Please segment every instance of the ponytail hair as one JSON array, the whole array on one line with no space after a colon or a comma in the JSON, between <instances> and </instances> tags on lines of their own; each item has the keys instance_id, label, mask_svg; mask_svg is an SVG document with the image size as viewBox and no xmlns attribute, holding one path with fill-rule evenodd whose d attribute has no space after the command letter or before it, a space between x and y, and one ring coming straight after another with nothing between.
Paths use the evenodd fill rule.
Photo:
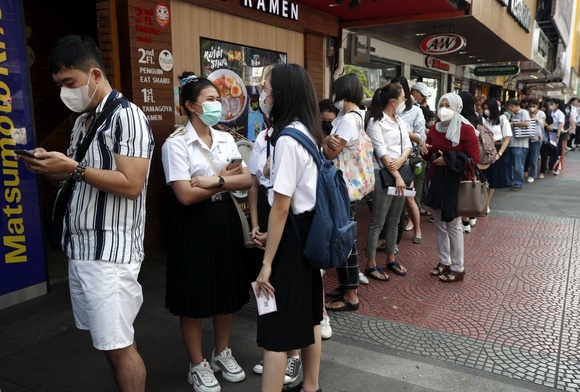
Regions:
<instances>
[{"instance_id":1,"label":"ponytail hair","mask_svg":"<svg viewBox=\"0 0 580 392\"><path fill-rule=\"evenodd\" d=\"M403 88L401 84L397 83L389 83L383 87L376 90L374 94L371 103L370 110L370 117L375 121L379 121L383 118L384 114L384 110L386 106L387 106L391 99L397 100L401 94Z\"/></svg>"}]
</instances>

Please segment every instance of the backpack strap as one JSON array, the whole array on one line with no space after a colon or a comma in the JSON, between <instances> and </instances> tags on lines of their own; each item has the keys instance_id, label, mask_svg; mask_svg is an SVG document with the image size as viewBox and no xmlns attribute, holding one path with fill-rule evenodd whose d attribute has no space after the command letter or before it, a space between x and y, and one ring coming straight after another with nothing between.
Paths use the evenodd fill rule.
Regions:
<instances>
[{"instance_id":1,"label":"backpack strap","mask_svg":"<svg viewBox=\"0 0 580 392\"><path fill-rule=\"evenodd\" d=\"M289 136L293 138L299 142L312 156L318 167L320 169L323 161L323 157L320 151L308 136L307 136L302 132L295 128L285 128L278 133L278 137L283 136ZM304 250L305 246L305 241L301 236L295 216L291 208L289 208L289 214L290 218L295 230L296 236L303 250Z\"/></svg>"}]
</instances>

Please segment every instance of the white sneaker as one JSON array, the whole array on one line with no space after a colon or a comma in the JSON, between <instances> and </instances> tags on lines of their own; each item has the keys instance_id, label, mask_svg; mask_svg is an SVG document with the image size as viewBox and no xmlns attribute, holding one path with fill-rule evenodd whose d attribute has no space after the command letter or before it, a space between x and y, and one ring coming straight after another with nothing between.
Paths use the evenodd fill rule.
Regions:
<instances>
[{"instance_id":1,"label":"white sneaker","mask_svg":"<svg viewBox=\"0 0 580 392\"><path fill-rule=\"evenodd\" d=\"M558 176L560 174L560 170L554 170L553 173L553 175Z\"/></svg>"},{"instance_id":2,"label":"white sneaker","mask_svg":"<svg viewBox=\"0 0 580 392\"><path fill-rule=\"evenodd\" d=\"M471 225L467 224L469 225L463 225L462 223L463 232L466 233L471 233L472 229L471 230Z\"/></svg>"},{"instance_id":3,"label":"white sneaker","mask_svg":"<svg viewBox=\"0 0 580 392\"><path fill-rule=\"evenodd\" d=\"M487 207L487 214L490 214L491 211L489 207Z\"/></svg>"},{"instance_id":4,"label":"white sneaker","mask_svg":"<svg viewBox=\"0 0 580 392\"><path fill-rule=\"evenodd\" d=\"M321 335L322 339L327 339L331 338L332 334L332 329L330 325L330 319L328 315L324 316L320 324L321 330Z\"/></svg>"},{"instance_id":5,"label":"white sneaker","mask_svg":"<svg viewBox=\"0 0 580 392\"><path fill-rule=\"evenodd\" d=\"M477 219L475 218L470 218L469 221L469 226L474 227L476 224Z\"/></svg>"},{"instance_id":6,"label":"white sneaker","mask_svg":"<svg viewBox=\"0 0 580 392\"><path fill-rule=\"evenodd\" d=\"M529 183L533 183L534 181L534 177L528 177L527 182Z\"/></svg>"},{"instance_id":7,"label":"white sneaker","mask_svg":"<svg viewBox=\"0 0 580 392\"><path fill-rule=\"evenodd\" d=\"M263 372L263 360L259 361L252 369L254 373L259 374L261 375Z\"/></svg>"},{"instance_id":8,"label":"white sneaker","mask_svg":"<svg viewBox=\"0 0 580 392\"><path fill-rule=\"evenodd\" d=\"M212 351L212 357L210 362L212 370L215 372L222 372L223 377L227 380L231 382L239 382L244 380L246 376L242 368L240 367L231 353L231 349L225 348L218 356L214 356L214 354Z\"/></svg>"},{"instance_id":9,"label":"white sneaker","mask_svg":"<svg viewBox=\"0 0 580 392\"><path fill-rule=\"evenodd\" d=\"M301 358L295 359L291 356L287 356L287 364L286 371L284 379L284 385L294 383L298 378L300 371L302 367Z\"/></svg>"},{"instance_id":10,"label":"white sneaker","mask_svg":"<svg viewBox=\"0 0 580 392\"><path fill-rule=\"evenodd\" d=\"M363 273L359 271L359 283L364 285L368 285L369 284L369 280L368 279Z\"/></svg>"},{"instance_id":11,"label":"white sneaker","mask_svg":"<svg viewBox=\"0 0 580 392\"><path fill-rule=\"evenodd\" d=\"M189 365L188 382L192 385L194 390L198 392L221 392L221 388L211 368L209 363L204 359L201 363L195 366Z\"/></svg>"}]
</instances>

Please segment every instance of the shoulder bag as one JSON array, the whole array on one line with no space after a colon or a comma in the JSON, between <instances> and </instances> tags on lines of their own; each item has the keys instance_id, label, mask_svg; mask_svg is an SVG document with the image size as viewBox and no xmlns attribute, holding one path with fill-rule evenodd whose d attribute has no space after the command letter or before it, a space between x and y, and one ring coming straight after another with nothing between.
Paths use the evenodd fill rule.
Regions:
<instances>
[{"instance_id":1,"label":"shoulder bag","mask_svg":"<svg viewBox=\"0 0 580 392\"><path fill-rule=\"evenodd\" d=\"M386 188L395 186L396 182L394 176L385 168L379 169L379 174L382 187L386 189ZM408 185L413 181L414 175L413 171L409 165L407 160L398 170L402 178L406 185ZM402 131L399 126L400 135L400 139L401 157L403 153L402 138Z\"/></svg>"},{"instance_id":2,"label":"shoulder bag","mask_svg":"<svg viewBox=\"0 0 580 392\"><path fill-rule=\"evenodd\" d=\"M57 250L62 250L62 238L64 230L64 221L68 208L69 202L76 184L76 182L72 176L70 176L64 180L60 181L57 187L52 194L46 211L45 222L45 231L51 248ZM128 100L124 97L120 97L111 101L105 105L102 112L90 128L88 133L85 136L82 143L75 153L74 158L77 162L81 162L84 158L89 146L93 140L97 130L104 122L108 117L121 103Z\"/></svg>"},{"instance_id":3,"label":"shoulder bag","mask_svg":"<svg viewBox=\"0 0 580 392\"><path fill-rule=\"evenodd\" d=\"M242 227L244 245L246 248L250 248L254 247L250 236L250 232L251 232L248 220L245 214L242 210L236 198L231 191L227 191L230 193L230 197L234 204L236 208ZM198 147L212 168L216 176L220 175L219 171L212 160L204 149L199 146Z\"/></svg>"},{"instance_id":4,"label":"shoulder bag","mask_svg":"<svg viewBox=\"0 0 580 392\"><path fill-rule=\"evenodd\" d=\"M360 125L355 115L358 133L358 149L354 151L344 147L333 162L334 166L343 173L344 178L347 185L350 201L358 201L374 190L375 177L374 174L374 165L372 159L373 150L371 141L364 129L364 122L362 116L356 111L348 112L358 115L361 119Z\"/></svg>"},{"instance_id":5,"label":"shoulder bag","mask_svg":"<svg viewBox=\"0 0 580 392\"><path fill-rule=\"evenodd\" d=\"M479 168L474 163L470 157L465 169L465 178L459 185L457 203L457 216L475 217L487 215L487 204L486 206L489 184Z\"/></svg>"}]
</instances>

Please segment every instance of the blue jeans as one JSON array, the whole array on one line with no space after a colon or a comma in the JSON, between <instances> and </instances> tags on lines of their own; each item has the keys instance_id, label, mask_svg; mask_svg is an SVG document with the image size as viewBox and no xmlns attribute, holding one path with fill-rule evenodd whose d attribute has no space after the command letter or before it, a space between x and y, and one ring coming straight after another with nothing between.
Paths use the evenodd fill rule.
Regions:
<instances>
[{"instance_id":1,"label":"blue jeans","mask_svg":"<svg viewBox=\"0 0 580 392\"><path fill-rule=\"evenodd\" d=\"M532 178L536 178L538 173L538 159L542 142L538 141L536 142L530 142L529 145L528 157L529 159L529 165L528 176Z\"/></svg>"},{"instance_id":2,"label":"blue jeans","mask_svg":"<svg viewBox=\"0 0 580 392\"><path fill-rule=\"evenodd\" d=\"M512 185L516 188L520 188L523 186L524 174L524 165L527 152L529 148L519 147L508 147L507 152L505 159L506 181L508 185Z\"/></svg>"}]
</instances>

